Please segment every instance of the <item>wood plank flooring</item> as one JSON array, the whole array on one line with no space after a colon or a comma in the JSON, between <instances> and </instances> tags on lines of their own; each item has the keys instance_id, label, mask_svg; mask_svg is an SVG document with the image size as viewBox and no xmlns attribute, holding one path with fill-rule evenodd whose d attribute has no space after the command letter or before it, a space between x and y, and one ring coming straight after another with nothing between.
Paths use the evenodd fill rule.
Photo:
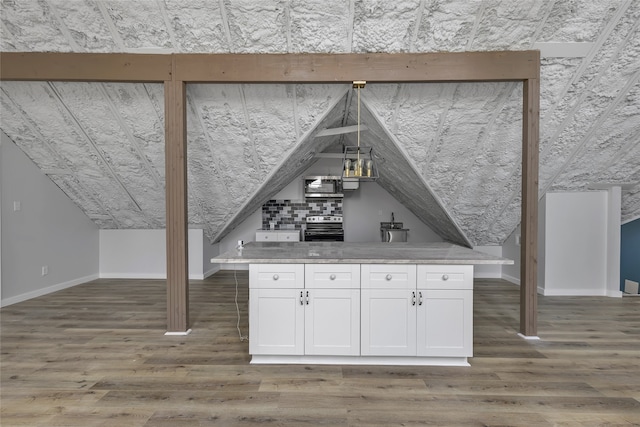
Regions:
<instances>
[{"instance_id":1,"label":"wood plank flooring","mask_svg":"<svg viewBox=\"0 0 640 427\"><path fill-rule=\"evenodd\" d=\"M470 367L285 366L249 365L248 342L238 339L234 272L224 270L206 280L190 283L191 336L166 336L166 288L163 280L99 280L1 309L1 426L146 426L395 426L640 426L640 298L539 297L539 341L525 341L516 335L519 322L519 288L500 280L476 280L474 286L475 355ZM240 330L247 335L248 274L238 271Z\"/></svg>"}]
</instances>

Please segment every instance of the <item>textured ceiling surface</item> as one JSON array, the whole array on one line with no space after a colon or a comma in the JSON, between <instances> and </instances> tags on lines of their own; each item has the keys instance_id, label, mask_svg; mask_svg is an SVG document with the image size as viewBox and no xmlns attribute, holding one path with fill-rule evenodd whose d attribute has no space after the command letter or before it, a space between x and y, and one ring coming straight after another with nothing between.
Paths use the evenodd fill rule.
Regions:
<instances>
[{"instance_id":1,"label":"textured ceiling surface","mask_svg":"<svg viewBox=\"0 0 640 427\"><path fill-rule=\"evenodd\" d=\"M0 4L0 51L22 51L168 53L172 52L251 53L319 52L326 53L468 51L541 49L540 196L549 191L585 191L595 184L624 183L622 220L640 217L640 2L632 0L451 0L313 0L216 0L101 1L83 0L3 0ZM520 222L520 162L522 90L519 83L456 84L369 84L362 91L362 138L379 157L380 184L445 239L468 245L501 244ZM158 84L3 82L0 87L0 128L101 228L156 228L165 226L163 87ZM315 137L320 130L356 124L356 99L348 85L188 85L188 145L189 225L203 228L211 241L218 241L314 162L314 156L337 143L355 143L353 134Z\"/></svg>"}]
</instances>

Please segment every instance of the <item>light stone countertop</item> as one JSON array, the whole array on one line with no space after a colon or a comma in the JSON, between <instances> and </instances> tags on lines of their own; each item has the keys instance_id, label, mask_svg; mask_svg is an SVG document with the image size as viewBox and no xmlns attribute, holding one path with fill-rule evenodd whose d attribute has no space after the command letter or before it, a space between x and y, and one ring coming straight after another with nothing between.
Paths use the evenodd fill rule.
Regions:
<instances>
[{"instance_id":1,"label":"light stone countertop","mask_svg":"<svg viewBox=\"0 0 640 427\"><path fill-rule=\"evenodd\" d=\"M514 264L513 260L498 257L450 243L393 243L371 242L361 243L339 242L251 242L246 244L241 248L231 250L211 259L211 263L216 264L239 263L289 263L296 264L301 263L310 264L314 263L393 264L438 264L442 265L453 264L461 265L498 264Z\"/></svg>"}]
</instances>

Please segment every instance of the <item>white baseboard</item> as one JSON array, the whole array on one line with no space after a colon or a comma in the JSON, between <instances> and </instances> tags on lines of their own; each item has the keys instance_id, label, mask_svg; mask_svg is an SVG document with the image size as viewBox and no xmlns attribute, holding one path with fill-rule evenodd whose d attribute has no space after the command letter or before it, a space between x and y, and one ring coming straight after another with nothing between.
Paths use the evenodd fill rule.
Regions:
<instances>
[{"instance_id":1,"label":"white baseboard","mask_svg":"<svg viewBox=\"0 0 640 427\"><path fill-rule=\"evenodd\" d=\"M100 278L113 279L166 279L166 274L152 273L105 273L101 272L99 275Z\"/></svg>"},{"instance_id":2,"label":"white baseboard","mask_svg":"<svg viewBox=\"0 0 640 427\"><path fill-rule=\"evenodd\" d=\"M585 289L575 289L569 288L561 289L563 288L553 289L546 289L542 289L543 296L607 296L605 290Z\"/></svg>"},{"instance_id":3,"label":"white baseboard","mask_svg":"<svg viewBox=\"0 0 640 427\"><path fill-rule=\"evenodd\" d=\"M3 307L24 301L58 291L91 281L98 279L100 275L96 274L86 276L68 281L36 290L12 297L1 300L0 306Z\"/></svg>"},{"instance_id":4,"label":"white baseboard","mask_svg":"<svg viewBox=\"0 0 640 427\"><path fill-rule=\"evenodd\" d=\"M541 339L537 336L526 336L521 333L516 334L521 338L525 339L526 340L539 340Z\"/></svg>"},{"instance_id":5,"label":"white baseboard","mask_svg":"<svg viewBox=\"0 0 640 427\"><path fill-rule=\"evenodd\" d=\"M500 279L501 277L500 273L486 272L474 272L474 279Z\"/></svg>"},{"instance_id":6,"label":"white baseboard","mask_svg":"<svg viewBox=\"0 0 640 427\"><path fill-rule=\"evenodd\" d=\"M502 273L502 279L503 279L519 286L520 284L520 278L517 278L513 276Z\"/></svg>"},{"instance_id":7,"label":"white baseboard","mask_svg":"<svg viewBox=\"0 0 640 427\"><path fill-rule=\"evenodd\" d=\"M204 273L204 278L207 278L219 271L220 271L220 264L214 264L213 267Z\"/></svg>"},{"instance_id":8,"label":"white baseboard","mask_svg":"<svg viewBox=\"0 0 640 427\"><path fill-rule=\"evenodd\" d=\"M237 271L244 270L249 270L249 265L247 264L224 264L219 268L222 270L239 270Z\"/></svg>"},{"instance_id":9,"label":"white baseboard","mask_svg":"<svg viewBox=\"0 0 640 427\"><path fill-rule=\"evenodd\" d=\"M189 328L187 331L181 332L170 332L168 331L163 335L168 336L184 336L189 335L192 331L193 330Z\"/></svg>"},{"instance_id":10,"label":"white baseboard","mask_svg":"<svg viewBox=\"0 0 640 427\"><path fill-rule=\"evenodd\" d=\"M619 291L611 290L607 290L606 292L606 296L611 297L618 298L622 298L623 294L623 292L618 290Z\"/></svg>"}]
</instances>

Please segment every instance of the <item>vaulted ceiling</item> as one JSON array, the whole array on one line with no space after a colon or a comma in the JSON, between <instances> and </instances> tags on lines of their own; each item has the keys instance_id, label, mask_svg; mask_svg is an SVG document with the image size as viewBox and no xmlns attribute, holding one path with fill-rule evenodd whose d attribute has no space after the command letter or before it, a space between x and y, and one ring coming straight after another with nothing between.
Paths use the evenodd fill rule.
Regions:
<instances>
[{"instance_id":1,"label":"vaulted ceiling","mask_svg":"<svg viewBox=\"0 0 640 427\"><path fill-rule=\"evenodd\" d=\"M164 53L177 52L238 53L322 52L326 53L468 51L541 49L540 196L549 191L585 191L597 184L624 183L622 221L640 217L640 2L631 0L449 0L360 0L217 0L114 1L80 0L3 0L1 4L0 51L23 51ZM369 84L362 91L362 136L379 156L380 184L443 238L466 245L501 244L520 222L520 173L522 89L520 83ZM0 86L0 129L36 163L94 222L103 228L156 228L164 226L164 113L162 84L27 82L2 82ZM356 124L356 100L349 85L216 85L194 84L188 86L189 225L203 228L211 241L218 241L313 163L320 152L338 143L354 143L353 134L317 137L318 131Z\"/></svg>"}]
</instances>

